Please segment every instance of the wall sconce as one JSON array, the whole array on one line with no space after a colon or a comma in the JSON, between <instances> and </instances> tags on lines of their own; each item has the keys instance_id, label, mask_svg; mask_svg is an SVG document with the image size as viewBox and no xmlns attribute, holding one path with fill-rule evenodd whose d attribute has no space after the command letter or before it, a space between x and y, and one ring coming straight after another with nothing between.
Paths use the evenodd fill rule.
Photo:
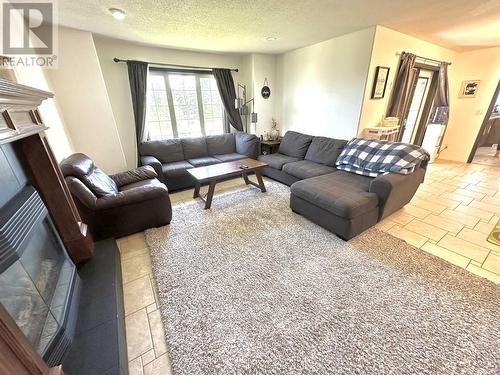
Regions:
<instances>
[{"instance_id":1,"label":"wall sconce","mask_svg":"<svg viewBox=\"0 0 500 375\"><path fill-rule=\"evenodd\" d=\"M235 100L235 108L239 110L240 115L245 118L244 124L245 128L245 132L248 132L248 120L250 116L250 124L256 124L258 120L257 113L254 112L254 98L247 100L246 91L246 85L242 85L238 84L238 96ZM250 102L252 107L251 108L252 110L249 114L249 106ZM242 94L242 97L240 97L240 90Z\"/></svg>"}]
</instances>

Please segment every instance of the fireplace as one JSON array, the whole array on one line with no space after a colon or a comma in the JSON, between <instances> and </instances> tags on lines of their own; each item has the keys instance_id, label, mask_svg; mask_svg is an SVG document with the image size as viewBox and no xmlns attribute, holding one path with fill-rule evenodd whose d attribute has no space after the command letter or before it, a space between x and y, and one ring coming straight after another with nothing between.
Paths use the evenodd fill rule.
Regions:
<instances>
[{"instance_id":1,"label":"fireplace","mask_svg":"<svg viewBox=\"0 0 500 375\"><path fill-rule=\"evenodd\" d=\"M78 314L78 302L80 298L80 279L74 264L91 261L94 250L94 243L86 224L82 221L46 136L47 127L38 109L43 101L53 97L52 93L0 79L0 349L0 373L25 374L64 374L60 364L76 350L78 338L75 334Z\"/></svg>"},{"instance_id":2,"label":"fireplace","mask_svg":"<svg viewBox=\"0 0 500 375\"><path fill-rule=\"evenodd\" d=\"M75 266L69 257L44 204L37 192L32 186L26 185L0 208L0 301L15 321L32 346L50 367L61 362L73 339L77 315L79 295L79 279Z\"/></svg>"}]
</instances>

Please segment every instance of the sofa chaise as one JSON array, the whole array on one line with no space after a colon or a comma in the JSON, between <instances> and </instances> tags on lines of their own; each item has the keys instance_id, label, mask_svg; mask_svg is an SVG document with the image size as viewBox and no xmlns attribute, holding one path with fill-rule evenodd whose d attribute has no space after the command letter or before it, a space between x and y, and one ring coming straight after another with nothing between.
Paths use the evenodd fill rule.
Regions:
<instances>
[{"instance_id":1,"label":"sofa chaise","mask_svg":"<svg viewBox=\"0 0 500 375\"><path fill-rule=\"evenodd\" d=\"M260 149L259 139L254 135L241 132L227 134L202 137L149 141L139 144L139 150L141 165L150 166L155 170L162 182L166 184L170 191L191 187L195 186L195 181L187 171L188 169L248 158L257 159Z\"/></svg>"},{"instance_id":2,"label":"sofa chaise","mask_svg":"<svg viewBox=\"0 0 500 375\"><path fill-rule=\"evenodd\" d=\"M291 192L290 205L292 210L345 239L348 240L374 225L379 221L406 205L411 200L424 178L426 169L422 164L417 165L413 173L406 175L392 173L375 177L369 177L336 169L336 161L348 141L322 137L316 137L292 131L287 131L276 154L260 155L258 159L270 165L263 170L263 174L290 186Z\"/></svg>"}]
</instances>

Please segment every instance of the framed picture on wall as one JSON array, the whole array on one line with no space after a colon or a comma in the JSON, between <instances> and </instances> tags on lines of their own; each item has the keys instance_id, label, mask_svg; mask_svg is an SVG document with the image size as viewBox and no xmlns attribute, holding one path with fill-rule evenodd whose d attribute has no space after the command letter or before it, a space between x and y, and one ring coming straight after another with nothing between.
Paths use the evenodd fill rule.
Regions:
<instances>
[{"instance_id":1,"label":"framed picture on wall","mask_svg":"<svg viewBox=\"0 0 500 375\"><path fill-rule=\"evenodd\" d=\"M374 79L371 98L374 99L380 99L384 97L387 84L388 77L389 71L389 67L377 66Z\"/></svg>"},{"instance_id":2,"label":"framed picture on wall","mask_svg":"<svg viewBox=\"0 0 500 375\"><path fill-rule=\"evenodd\" d=\"M473 98L476 96L478 89L480 81L481 80L471 80L467 81L462 82L458 98Z\"/></svg>"}]
</instances>

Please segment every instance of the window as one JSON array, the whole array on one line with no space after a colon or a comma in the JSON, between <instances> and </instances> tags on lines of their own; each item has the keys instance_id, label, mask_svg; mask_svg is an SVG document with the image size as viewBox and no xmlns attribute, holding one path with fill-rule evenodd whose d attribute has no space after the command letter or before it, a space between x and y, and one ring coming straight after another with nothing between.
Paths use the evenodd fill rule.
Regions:
<instances>
[{"instance_id":1,"label":"window","mask_svg":"<svg viewBox=\"0 0 500 375\"><path fill-rule=\"evenodd\" d=\"M220 134L224 132L223 120L224 116L224 110L214 77L206 74L190 74L178 73L156 70L151 70L149 74L148 81L146 127L149 140L190 137Z\"/></svg>"}]
</instances>

